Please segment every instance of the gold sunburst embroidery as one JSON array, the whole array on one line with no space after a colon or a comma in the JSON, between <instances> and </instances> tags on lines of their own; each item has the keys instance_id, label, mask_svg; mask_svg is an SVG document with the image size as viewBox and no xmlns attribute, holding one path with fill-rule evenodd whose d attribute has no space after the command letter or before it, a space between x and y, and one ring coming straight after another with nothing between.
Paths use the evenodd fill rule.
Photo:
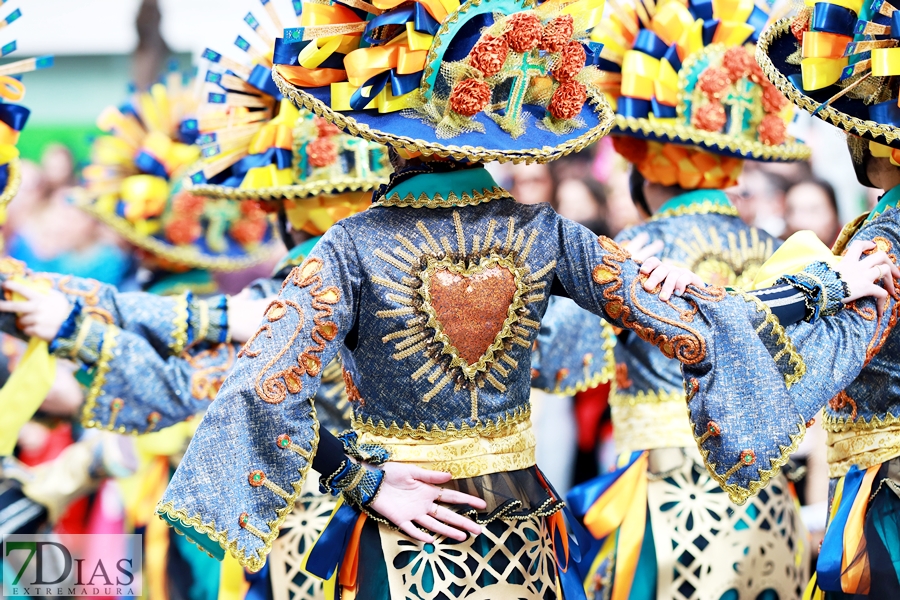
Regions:
<instances>
[{"instance_id":1,"label":"gold sunburst embroidery","mask_svg":"<svg viewBox=\"0 0 900 600\"><path fill-rule=\"evenodd\" d=\"M695 272L704 281L715 286L744 288L751 285L759 269L773 252L772 239L761 240L758 229L742 230L736 233L732 232L723 235L713 227L709 227L705 233L696 225L691 228L687 239L678 239L675 244L686 253L685 261L672 261Z\"/></svg>"},{"instance_id":2,"label":"gold sunburst embroidery","mask_svg":"<svg viewBox=\"0 0 900 600\"><path fill-rule=\"evenodd\" d=\"M394 344L393 358L398 361L417 357L424 360L411 376L414 381L426 380L432 386L421 398L427 403L452 383L454 391L469 390L471 405L471 418L478 419L478 389L488 385L503 393L507 389L504 381L520 363L509 355L514 345L530 349L532 333L540 327L539 321L529 318L529 304L544 300L544 278L556 264L554 260L532 273L526 262L537 236L537 231L516 230L513 217L507 221L505 236L498 233L499 223L492 219L484 230L467 238L458 212L454 211L455 240L443 235L439 239L420 221L415 225L420 239L414 240L398 232L394 237L399 244L389 254L379 248L373 252L376 256L404 274L397 280L373 276L372 282L390 290L387 299L398 304L400 308L378 311L377 317L387 319L409 316L402 327L384 336L381 341ZM478 313L478 324L470 317Z\"/></svg>"}]
</instances>

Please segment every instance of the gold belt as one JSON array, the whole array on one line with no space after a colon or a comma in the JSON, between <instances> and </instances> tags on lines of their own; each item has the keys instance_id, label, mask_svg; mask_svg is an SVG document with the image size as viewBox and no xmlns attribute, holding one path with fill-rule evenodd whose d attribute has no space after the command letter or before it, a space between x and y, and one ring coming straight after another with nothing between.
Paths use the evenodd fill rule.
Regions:
<instances>
[{"instance_id":1,"label":"gold belt","mask_svg":"<svg viewBox=\"0 0 900 600\"><path fill-rule=\"evenodd\" d=\"M535 438L530 421L523 421L508 429L505 433L487 437L475 437L469 436L443 441L380 436L365 432L359 433L359 443L371 443L380 445L391 451L391 460L416 465L427 469L451 473L453 479L458 479L527 468L535 465Z\"/></svg>"},{"instance_id":2,"label":"gold belt","mask_svg":"<svg viewBox=\"0 0 900 600\"><path fill-rule=\"evenodd\" d=\"M618 453L629 453L634 451L664 448L689 448L697 446L692 433L684 394L680 392L650 391L634 395L614 394L610 401L615 445Z\"/></svg>"},{"instance_id":3,"label":"gold belt","mask_svg":"<svg viewBox=\"0 0 900 600\"><path fill-rule=\"evenodd\" d=\"M900 425L892 425L885 427L868 430L852 430L841 432L827 432L827 459L829 467L829 477L834 478L844 476L854 464L862 470L885 462L900 455Z\"/></svg>"}]
</instances>

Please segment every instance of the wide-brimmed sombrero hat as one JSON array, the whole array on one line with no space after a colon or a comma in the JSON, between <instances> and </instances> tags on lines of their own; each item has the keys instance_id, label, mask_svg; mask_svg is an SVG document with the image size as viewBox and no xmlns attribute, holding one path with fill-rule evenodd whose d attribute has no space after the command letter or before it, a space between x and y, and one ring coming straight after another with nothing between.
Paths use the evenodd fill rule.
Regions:
<instances>
[{"instance_id":1,"label":"wide-brimmed sombrero hat","mask_svg":"<svg viewBox=\"0 0 900 600\"><path fill-rule=\"evenodd\" d=\"M613 133L651 143L617 142L616 146L652 180L664 179L667 184L679 183L684 187L728 187L739 173L743 158L761 161L792 161L809 159L810 149L790 136L788 126L793 119L793 107L764 76L754 59L755 43L768 18L767 10L754 4L753 0L730 0L698 2L631 0L616 3L603 29L594 37L605 46L600 85L616 108L616 123ZM736 160L711 159L709 154ZM683 147L704 151L699 154Z\"/></svg>"},{"instance_id":2,"label":"wide-brimmed sombrero hat","mask_svg":"<svg viewBox=\"0 0 900 600\"><path fill-rule=\"evenodd\" d=\"M5 207L15 196L18 191L21 181L19 154L16 144L30 114L30 110L19 103L25 97L25 87L19 76L24 73L52 66L53 58L49 56L43 56L13 62L0 65L0 191L0 208ZM20 20L23 14L20 8L10 9L6 16L0 20L0 58L8 56L17 51L17 42L6 35L9 26Z\"/></svg>"},{"instance_id":3,"label":"wide-brimmed sombrero hat","mask_svg":"<svg viewBox=\"0 0 900 600\"><path fill-rule=\"evenodd\" d=\"M900 73L900 19L895 7L883 0L859 0L847 2L818 1L813 8L806 7L793 17L777 21L763 33L758 45L757 58L766 76L795 105L840 128L848 133L900 151L900 110L896 83L892 84L892 78Z\"/></svg>"},{"instance_id":4,"label":"wide-brimmed sombrero hat","mask_svg":"<svg viewBox=\"0 0 900 600\"><path fill-rule=\"evenodd\" d=\"M98 137L92 147L91 164L82 171L83 185L72 193L75 204L105 223L130 242L172 265L221 271L240 270L268 260L280 249L272 219L259 203L204 198L181 188L183 175L200 158L200 149L192 144L198 137L191 121L197 109L190 81L180 73L171 72L164 83L155 84L149 92L136 94L120 107L109 107L99 116L98 127L109 134Z\"/></svg>"},{"instance_id":5,"label":"wide-brimmed sombrero hat","mask_svg":"<svg viewBox=\"0 0 900 600\"><path fill-rule=\"evenodd\" d=\"M196 142L202 153L202 160L194 165L185 184L191 193L210 198L262 201L268 210L279 210L283 201L294 226L299 228L298 221L307 223L301 228L318 235L335 221L367 207L373 190L387 182L392 171L385 148L375 143L348 136L322 118L306 110L298 110L290 100L284 98L272 80L272 62L277 59L274 30L282 31L284 12L298 18L293 6L286 2L280 15L275 1L266 3L266 16L247 13L231 54L208 49L203 53L205 93L192 126L198 135Z\"/></svg>"},{"instance_id":6,"label":"wide-brimmed sombrero hat","mask_svg":"<svg viewBox=\"0 0 900 600\"><path fill-rule=\"evenodd\" d=\"M590 41L590 34L602 18L603 0L552 1L537 5L526 0L423 0L416 2L354 0L342 3L302 3L299 27L286 30L276 45L273 79L285 96L328 120L347 133L413 154L434 155L473 162L499 161L546 162L581 149L605 135L612 123L612 111L593 82L602 47Z\"/></svg>"}]
</instances>

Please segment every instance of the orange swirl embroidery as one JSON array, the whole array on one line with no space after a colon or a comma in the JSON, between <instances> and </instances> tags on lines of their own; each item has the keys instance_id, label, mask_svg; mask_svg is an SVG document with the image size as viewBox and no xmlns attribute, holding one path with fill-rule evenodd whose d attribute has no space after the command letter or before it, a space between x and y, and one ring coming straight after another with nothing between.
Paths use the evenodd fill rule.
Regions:
<instances>
[{"instance_id":1,"label":"orange swirl embroidery","mask_svg":"<svg viewBox=\"0 0 900 600\"><path fill-rule=\"evenodd\" d=\"M229 373L235 361L235 348L230 344L225 344L224 349L225 359L217 365L208 365L208 363L219 359L223 349L221 345L191 356L185 352L184 356L188 363L195 371L191 377L191 392L193 397L200 400L205 399L212 401Z\"/></svg>"},{"instance_id":2,"label":"orange swirl embroidery","mask_svg":"<svg viewBox=\"0 0 900 600\"><path fill-rule=\"evenodd\" d=\"M693 365L703 360L706 355L706 342L699 332L675 320L655 314L643 306L637 298L636 288L645 278L640 276L631 283L630 298L636 309L651 318L687 332L670 337L640 324L631 315L631 309L625 304L624 297L618 293L623 287L621 263L630 258L630 254L609 238L601 237L597 240L603 249L609 253L602 258L602 265L597 266L592 273L595 284L608 286L603 291L603 297L608 301L605 310L612 319L620 319L625 326L635 331L640 338L657 346L668 358L676 358L684 364ZM708 288L704 290L687 289L687 293L703 300L720 301L725 295L724 290L719 288ZM676 309L683 320L691 320L695 311L683 311Z\"/></svg>"},{"instance_id":3,"label":"orange swirl embroidery","mask_svg":"<svg viewBox=\"0 0 900 600\"><path fill-rule=\"evenodd\" d=\"M848 406L851 407L850 421L855 421L857 417L857 405L854 399L849 396L846 391L841 391L833 398L828 403L830 408L836 412L840 411Z\"/></svg>"},{"instance_id":4,"label":"orange swirl embroidery","mask_svg":"<svg viewBox=\"0 0 900 600\"><path fill-rule=\"evenodd\" d=\"M94 280L88 279L82 280L94 286L91 289L84 291L69 287L68 284L73 278L72 276L64 276L58 280L57 285L58 290L65 294L82 298L84 301L84 312L88 315L94 316L108 324L114 323L114 318L110 312L97 306L99 302L98 297L102 284Z\"/></svg>"},{"instance_id":5,"label":"orange swirl embroidery","mask_svg":"<svg viewBox=\"0 0 900 600\"><path fill-rule=\"evenodd\" d=\"M877 324L876 330L867 348L864 366L868 365L871 361L881 350L900 315L900 294L889 297L887 313L889 316L886 324L882 330L880 320ZM884 251L893 263L897 265L897 258L895 254L890 252L893 244L887 239L881 236L875 236L872 241L876 244L876 247L863 253L867 255L880 251ZM877 317L875 311L869 307L864 312L853 303L853 310L865 319L870 321Z\"/></svg>"},{"instance_id":6,"label":"orange swirl embroidery","mask_svg":"<svg viewBox=\"0 0 900 600\"><path fill-rule=\"evenodd\" d=\"M255 340L264 333L268 339L272 337L271 323L279 321L287 315L290 307L298 315L298 322L291 336L282 348L260 371L256 379L256 393L264 401L271 404L279 404L285 400L288 393L297 394L303 389L302 376L316 377L320 372L322 367L320 354L325 348L326 343L335 339L339 330L336 324L326 319L333 314L333 305L340 301L341 295L340 290L334 286L324 287L320 273L323 263L318 259L309 259L302 265L292 270L282 289L289 283L301 288L309 288L312 297L311 306L316 312L313 319L314 326L310 336L313 345L308 346L297 356L297 365L266 375L294 344L305 324L303 308L295 302L279 298L272 302L265 313L269 323L264 324L245 345L238 356L257 357L262 351L252 349Z\"/></svg>"}]
</instances>

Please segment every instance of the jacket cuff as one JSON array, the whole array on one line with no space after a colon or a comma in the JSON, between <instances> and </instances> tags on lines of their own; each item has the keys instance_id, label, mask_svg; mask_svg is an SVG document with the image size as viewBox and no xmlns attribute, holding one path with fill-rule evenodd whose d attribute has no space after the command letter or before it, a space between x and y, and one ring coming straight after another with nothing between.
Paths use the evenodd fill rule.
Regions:
<instances>
[{"instance_id":1,"label":"jacket cuff","mask_svg":"<svg viewBox=\"0 0 900 600\"><path fill-rule=\"evenodd\" d=\"M69 316L62 326L57 336L50 344L50 351L59 357L74 360L89 368L93 366L99 361L101 356L104 336L107 325L82 312L81 302L77 302Z\"/></svg>"},{"instance_id":2,"label":"jacket cuff","mask_svg":"<svg viewBox=\"0 0 900 600\"><path fill-rule=\"evenodd\" d=\"M230 338L228 323L228 297L223 295L216 298L191 300L188 305L189 323L189 343L205 343L216 345L229 342Z\"/></svg>"}]
</instances>

